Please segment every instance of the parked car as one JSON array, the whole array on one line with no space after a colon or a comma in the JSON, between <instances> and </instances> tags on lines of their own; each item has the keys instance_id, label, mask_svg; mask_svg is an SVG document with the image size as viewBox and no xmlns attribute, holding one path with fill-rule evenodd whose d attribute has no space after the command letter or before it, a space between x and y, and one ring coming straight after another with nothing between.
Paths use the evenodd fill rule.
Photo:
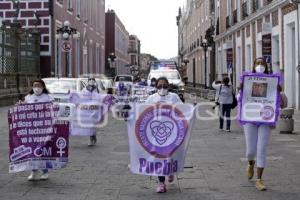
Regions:
<instances>
[{"instance_id":1,"label":"parked car","mask_svg":"<svg viewBox=\"0 0 300 200\"><path fill-rule=\"evenodd\" d=\"M132 87L134 81L134 77L131 75L117 75L116 77L115 75L114 84L114 89L118 88L118 86L120 82L125 83L123 84L130 88Z\"/></svg>"},{"instance_id":2,"label":"parked car","mask_svg":"<svg viewBox=\"0 0 300 200\"><path fill-rule=\"evenodd\" d=\"M53 97L55 102L64 103L68 101L69 96L70 92L80 92L85 86L86 88L86 83L84 80L76 78L58 78L52 77L54 78L45 78L43 79L46 85L46 86L50 93L50 97L51 95Z\"/></svg>"}]
</instances>

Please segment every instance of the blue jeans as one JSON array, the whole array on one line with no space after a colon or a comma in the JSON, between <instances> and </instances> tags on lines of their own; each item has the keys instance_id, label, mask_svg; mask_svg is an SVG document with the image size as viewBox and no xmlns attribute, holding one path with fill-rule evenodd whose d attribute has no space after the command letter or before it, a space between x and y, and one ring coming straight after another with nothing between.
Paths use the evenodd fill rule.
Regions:
<instances>
[{"instance_id":1,"label":"blue jeans","mask_svg":"<svg viewBox=\"0 0 300 200\"><path fill-rule=\"evenodd\" d=\"M226 129L229 130L230 130L230 126L231 122L230 120L231 108L231 104L220 104L220 129L223 129L224 119L224 115L226 118Z\"/></svg>"}]
</instances>

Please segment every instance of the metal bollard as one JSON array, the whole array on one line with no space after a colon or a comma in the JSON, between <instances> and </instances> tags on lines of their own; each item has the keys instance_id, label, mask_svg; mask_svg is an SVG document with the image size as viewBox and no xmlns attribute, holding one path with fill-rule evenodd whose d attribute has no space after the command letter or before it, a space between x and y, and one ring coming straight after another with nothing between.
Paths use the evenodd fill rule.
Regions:
<instances>
[{"instance_id":1,"label":"metal bollard","mask_svg":"<svg viewBox=\"0 0 300 200\"><path fill-rule=\"evenodd\" d=\"M284 108L286 109L282 109L280 112L279 127L280 133L293 133L294 129L294 121L293 117L294 113L294 109L292 108Z\"/></svg>"}]
</instances>

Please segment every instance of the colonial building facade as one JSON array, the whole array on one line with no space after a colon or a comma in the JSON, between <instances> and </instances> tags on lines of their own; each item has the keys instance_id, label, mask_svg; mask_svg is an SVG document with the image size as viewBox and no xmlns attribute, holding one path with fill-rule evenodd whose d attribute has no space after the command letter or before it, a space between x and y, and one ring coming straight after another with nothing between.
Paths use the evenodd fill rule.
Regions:
<instances>
[{"instance_id":1,"label":"colonial building facade","mask_svg":"<svg viewBox=\"0 0 300 200\"><path fill-rule=\"evenodd\" d=\"M106 25L105 33L106 37L106 46L105 50L106 72L109 76L113 76L117 74L130 74L130 60L128 52L129 44L129 34L124 25L114 11L115 10L108 10L105 17L106 21L105 25ZM114 55L116 59L111 60L112 55Z\"/></svg>"},{"instance_id":2,"label":"colonial building facade","mask_svg":"<svg viewBox=\"0 0 300 200\"><path fill-rule=\"evenodd\" d=\"M31 29L36 26L41 31L41 43L40 47L41 53L41 73L43 77L55 76L66 77L77 77L83 74L96 73L104 73L105 39L105 0L20 0L19 7L19 16L16 16L16 8L10 0L0 0L0 16L4 22L16 19L21 22L24 27ZM79 38L70 38L71 48L68 61L67 63L66 53L62 51L62 37L56 37L56 30L62 27L67 19L70 23L70 27L77 29ZM39 19L37 24L37 19Z\"/></svg>"},{"instance_id":3,"label":"colonial building facade","mask_svg":"<svg viewBox=\"0 0 300 200\"><path fill-rule=\"evenodd\" d=\"M213 41L211 41L211 31L213 32L214 19L212 14L214 10L213 5L210 0L186 0L186 8L180 8L177 18L178 32L179 66L187 71L182 73L187 75L187 81L195 86L197 85L202 87L206 86L209 87L211 83L214 78L214 52L213 54L214 46ZM203 48L202 45L205 40L208 42L209 48Z\"/></svg>"},{"instance_id":4,"label":"colonial building facade","mask_svg":"<svg viewBox=\"0 0 300 200\"><path fill-rule=\"evenodd\" d=\"M289 106L294 107L299 109L300 105L300 76L296 69L298 64L298 37L299 33L298 25L297 6L288 0L217 0L217 4L215 13L216 21L216 27L219 31L215 38L217 53L216 59L217 67L217 75L220 80L224 74L231 74L235 86L239 86L239 77L243 72L252 70L254 59L260 57L265 57L273 72L279 72L282 74L285 93L286 93L289 100Z\"/></svg>"},{"instance_id":5,"label":"colonial building facade","mask_svg":"<svg viewBox=\"0 0 300 200\"><path fill-rule=\"evenodd\" d=\"M129 38L129 47L128 52L130 59L130 65L135 65L139 66L141 65L140 62L141 51L140 47L141 47L140 41L137 36L133 35L130 35Z\"/></svg>"},{"instance_id":6,"label":"colonial building facade","mask_svg":"<svg viewBox=\"0 0 300 200\"><path fill-rule=\"evenodd\" d=\"M86 74L104 73L105 57L105 0L53 0L53 24L52 35L55 35L56 30L62 27L67 19L70 23L70 27L75 28L79 37L75 38L75 37L69 39L72 45L72 49L69 56L70 56L68 63L66 59L66 53L61 51L63 41L61 37L57 38L52 38L55 40L54 47L52 52L53 56L54 67L51 72L55 72L55 69L59 69L58 73L64 76L77 77ZM69 70L65 69L69 67Z\"/></svg>"}]
</instances>

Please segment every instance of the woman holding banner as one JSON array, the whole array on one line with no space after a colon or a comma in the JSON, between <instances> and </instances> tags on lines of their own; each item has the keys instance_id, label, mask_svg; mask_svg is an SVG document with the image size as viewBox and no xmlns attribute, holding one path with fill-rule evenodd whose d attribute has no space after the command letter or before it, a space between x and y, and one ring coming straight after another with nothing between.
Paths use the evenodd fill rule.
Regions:
<instances>
[{"instance_id":1,"label":"woman holding banner","mask_svg":"<svg viewBox=\"0 0 300 200\"><path fill-rule=\"evenodd\" d=\"M154 95L149 96L145 103L168 103L175 104L182 103L182 102L178 95L174 93L168 92L169 87L169 83L166 77L161 77L157 79L156 84L157 93L153 94ZM159 184L156 190L157 193L165 193L166 191L165 176L158 176ZM168 178L168 182L170 182L170 183L174 181L174 175L170 175Z\"/></svg>"},{"instance_id":2,"label":"woman holding banner","mask_svg":"<svg viewBox=\"0 0 300 200\"><path fill-rule=\"evenodd\" d=\"M98 94L100 93L97 82L96 82L95 78L90 78L88 79L88 83L86 87L87 88L85 88L80 92L83 94L89 93L90 94L94 94L92 93ZM93 135L91 135L89 141L88 146L92 146L96 145L97 142L96 129L93 129Z\"/></svg>"},{"instance_id":3,"label":"woman holding banner","mask_svg":"<svg viewBox=\"0 0 300 200\"><path fill-rule=\"evenodd\" d=\"M52 102L53 100L53 98L49 96L49 93L43 80L39 79L34 81L33 82L32 88L31 90L27 96L25 96L24 104L25 103L37 103ZM39 171L37 170L32 170L31 174L28 176L28 180L30 181L41 180L47 180L48 178L48 169L44 169L43 171L42 169L42 174L39 178Z\"/></svg>"},{"instance_id":4,"label":"woman holding banner","mask_svg":"<svg viewBox=\"0 0 300 200\"><path fill-rule=\"evenodd\" d=\"M253 179L254 173L254 167L256 161L257 171L257 179L255 184L256 188L260 191L266 190L266 186L262 180L262 177L266 163L266 149L269 139L272 128L276 125L271 123L266 123L262 121L256 120L252 122L243 122L241 119L244 117L239 116L239 121L242 123L244 131L246 143L246 156L248 160L248 165L246 171L246 175L249 180ZM243 99L243 95L250 95L250 97L256 100L258 99L269 98L268 96L264 95L266 88L262 88L265 90L261 93L259 87L261 87L268 84L259 82L264 77L271 77L272 73L270 73L270 70L264 58L257 58L254 63L252 73L246 73L242 76L241 81L241 90L238 97L240 104L240 110L247 106ZM283 108L287 106L287 100L285 95L281 91L281 87L278 80L277 88L279 97L280 103L280 107ZM252 93L243 92L243 90L246 90L245 79L245 74L249 74L250 76L255 78L255 82L250 87L246 87L252 89ZM273 110L270 112L270 106L266 106L262 105L269 109L266 113L272 113L271 117L276 118ZM274 89L267 93L273 96L276 91L276 84ZM240 116L245 114L241 111ZM267 119L268 114L266 114L265 119ZM246 79L250 81L250 78Z\"/></svg>"}]
</instances>

